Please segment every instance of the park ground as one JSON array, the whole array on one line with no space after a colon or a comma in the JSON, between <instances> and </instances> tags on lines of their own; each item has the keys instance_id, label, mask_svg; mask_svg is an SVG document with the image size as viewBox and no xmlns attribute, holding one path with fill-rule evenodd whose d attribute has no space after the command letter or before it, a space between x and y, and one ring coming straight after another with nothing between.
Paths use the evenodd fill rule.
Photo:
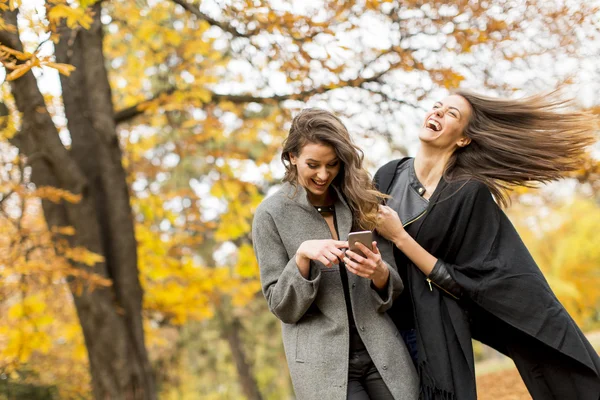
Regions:
<instances>
[{"instance_id":1,"label":"park ground","mask_svg":"<svg viewBox=\"0 0 600 400\"><path fill-rule=\"evenodd\" d=\"M531 400L531 396L528 393L514 365L510 359L506 358L497 360L487 361L477 364L476 369L477 376L478 400ZM600 331L596 331L586 335L596 350L600 350Z\"/></svg>"}]
</instances>

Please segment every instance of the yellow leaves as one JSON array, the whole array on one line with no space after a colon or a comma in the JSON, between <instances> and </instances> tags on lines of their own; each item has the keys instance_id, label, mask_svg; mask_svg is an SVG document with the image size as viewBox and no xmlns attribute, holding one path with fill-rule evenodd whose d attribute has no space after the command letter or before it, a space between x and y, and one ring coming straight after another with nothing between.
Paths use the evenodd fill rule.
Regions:
<instances>
[{"instance_id":1,"label":"yellow leaves","mask_svg":"<svg viewBox=\"0 0 600 400\"><path fill-rule=\"evenodd\" d=\"M33 191L32 196L39 197L51 201L55 203L59 203L63 200L75 204L81 201L82 197L80 194L74 194L68 191L48 186L42 186Z\"/></svg>"},{"instance_id":2,"label":"yellow leaves","mask_svg":"<svg viewBox=\"0 0 600 400\"><path fill-rule=\"evenodd\" d=\"M84 9L95 4L98 0L78 0L79 6Z\"/></svg>"},{"instance_id":3,"label":"yellow leaves","mask_svg":"<svg viewBox=\"0 0 600 400\"><path fill-rule=\"evenodd\" d=\"M104 261L104 257L96 253L90 251L83 247L74 247L65 249L64 256L68 259L75 262L84 264L88 266L92 267L96 264Z\"/></svg>"},{"instance_id":4,"label":"yellow leaves","mask_svg":"<svg viewBox=\"0 0 600 400\"><path fill-rule=\"evenodd\" d=\"M539 210L522 209L518 204L511 209L511 213L522 237L555 293L576 321L583 326L591 323L600 302L600 276L597 272L600 264L600 248L597 244L597 228L600 224L600 207L593 201L580 199L576 199L570 203L557 206L547 205ZM517 214L520 210L527 217ZM530 221L525 226L524 221Z\"/></svg>"},{"instance_id":5,"label":"yellow leaves","mask_svg":"<svg viewBox=\"0 0 600 400\"><path fill-rule=\"evenodd\" d=\"M6 341L5 345L0 347L0 360L4 360L4 363L10 364L15 363L24 363L28 361L34 351L43 353L47 353L51 346L51 339L45 329L53 322L53 318L47 314L47 307L43 299L38 295L32 295L24 298L9 307L6 318L0 326L0 343ZM18 329L9 327L14 325L18 325Z\"/></svg>"},{"instance_id":6,"label":"yellow leaves","mask_svg":"<svg viewBox=\"0 0 600 400\"><path fill-rule=\"evenodd\" d=\"M17 129L14 123L14 119L9 115L4 116L0 116L0 140L2 139L11 140L17 132Z\"/></svg>"},{"instance_id":7,"label":"yellow leaves","mask_svg":"<svg viewBox=\"0 0 600 400\"><path fill-rule=\"evenodd\" d=\"M42 315L46 308L45 303L41 300L40 296L33 296L25 298L24 301L15 304L9 308L8 315L11 318L15 319L34 316Z\"/></svg>"},{"instance_id":8,"label":"yellow leaves","mask_svg":"<svg viewBox=\"0 0 600 400\"><path fill-rule=\"evenodd\" d=\"M79 25L86 29L90 29L93 20L89 12L82 8L74 8L64 4L59 4L54 6L49 10L47 15L49 20L53 23L58 25L64 18L68 27L72 29L76 28Z\"/></svg>"},{"instance_id":9,"label":"yellow leaves","mask_svg":"<svg viewBox=\"0 0 600 400\"><path fill-rule=\"evenodd\" d=\"M243 307L251 301L261 290L261 286L259 281L250 281L252 282L245 283L239 286L234 292L232 298L232 305L236 307Z\"/></svg>"},{"instance_id":10,"label":"yellow leaves","mask_svg":"<svg viewBox=\"0 0 600 400\"><path fill-rule=\"evenodd\" d=\"M238 258L235 269L236 274L243 278L257 278L259 270L257 262L252 246L248 244L244 244L238 248Z\"/></svg>"},{"instance_id":11,"label":"yellow leaves","mask_svg":"<svg viewBox=\"0 0 600 400\"><path fill-rule=\"evenodd\" d=\"M53 227L51 231L54 233L63 235L68 236L73 236L75 233L75 229L71 226L64 226L60 227Z\"/></svg>"}]
</instances>

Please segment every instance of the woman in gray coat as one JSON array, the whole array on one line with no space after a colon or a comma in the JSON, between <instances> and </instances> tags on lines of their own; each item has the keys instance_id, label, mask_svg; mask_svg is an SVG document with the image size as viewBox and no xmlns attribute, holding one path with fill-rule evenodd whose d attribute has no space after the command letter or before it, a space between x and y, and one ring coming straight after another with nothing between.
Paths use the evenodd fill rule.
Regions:
<instances>
[{"instance_id":1,"label":"woman in gray coat","mask_svg":"<svg viewBox=\"0 0 600 400\"><path fill-rule=\"evenodd\" d=\"M362 246L363 257L349 250L344 253L348 232L374 228L377 216L377 207L382 194L373 189L368 173L362 167L363 153L352 142L344 124L330 112L308 108L295 117L283 148L282 160L286 168L283 186L274 194L263 201L256 211L252 231L254 247L260 268L262 288L270 309L281 320L285 352L297 399L323 400L417 399L419 387L416 371L402 339L386 311L404 287L395 268L385 263L380 252L392 251L388 243L372 244L372 249Z\"/></svg>"}]
</instances>

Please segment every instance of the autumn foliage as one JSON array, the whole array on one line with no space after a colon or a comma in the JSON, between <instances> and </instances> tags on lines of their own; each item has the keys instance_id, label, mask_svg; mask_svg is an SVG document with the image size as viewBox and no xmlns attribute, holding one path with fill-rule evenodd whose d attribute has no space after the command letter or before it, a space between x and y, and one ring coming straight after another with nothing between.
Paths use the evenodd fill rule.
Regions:
<instances>
[{"instance_id":1,"label":"autumn foliage","mask_svg":"<svg viewBox=\"0 0 600 400\"><path fill-rule=\"evenodd\" d=\"M292 114L307 105L326 107L341 115L366 151L367 164L378 167L384 159L406 154L415 139L407 137L421 112L433 98L459 86L505 94L539 89L538 73L549 59L581 62L598 27L597 10L543 1L431 2L371 0L357 1L324 1L316 7L304 2L164 0L160 1L0 0L0 58L5 72L0 94L0 396L4 387L23 391L25 399L41 387L56 398L277 399L292 395L277 323L264 306L250 234L253 211L283 175L278 155ZM558 199L549 192L517 191L510 215L561 301L584 328L598 328L600 247L594 230L600 223L598 162L593 156L571 180L569 195ZM574 78L550 71L543 88L565 82L582 84ZM507 76L523 78L515 84Z\"/></svg>"}]
</instances>

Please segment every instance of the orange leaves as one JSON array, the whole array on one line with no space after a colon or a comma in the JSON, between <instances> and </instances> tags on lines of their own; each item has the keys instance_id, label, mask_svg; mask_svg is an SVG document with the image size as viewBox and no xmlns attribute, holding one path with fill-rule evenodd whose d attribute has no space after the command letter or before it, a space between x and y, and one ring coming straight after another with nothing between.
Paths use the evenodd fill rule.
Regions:
<instances>
[{"instance_id":1,"label":"orange leaves","mask_svg":"<svg viewBox=\"0 0 600 400\"><path fill-rule=\"evenodd\" d=\"M42 64L48 67L56 69L58 72L66 76L70 76L71 72L73 72L76 68L73 66L68 64L51 62L47 61Z\"/></svg>"},{"instance_id":2,"label":"orange leaves","mask_svg":"<svg viewBox=\"0 0 600 400\"><path fill-rule=\"evenodd\" d=\"M69 76L72 71L75 70L75 67L65 64L53 62L52 57L46 56L40 58L37 53L32 53L22 52L15 50L3 45L0 45L0 61L3 63L4 67L11 71L6 77L7 81L15 80L21 77L35 67L40 67L44 66L58 70L62 74ZM22 63L18 63L14 60L22 61Z\"/></svg>"},{"instance_id":3,"label":"orange leaves","mask_svg":"<svg viewBox=\"0 0 600 400\"><path fill-rule=\"evenodd\" d=\"M58 203L63 200L73 204L77 203L81 201L81 194L74 194L68 191L52 187L46 186L42 186L33 191L31 195L33 197L37 197L51 201L55 203Z\"/></svg>"},{"instance_id":4,"label":"orange leaves","mask_svg":"<svg viewBox=\"0 0 600 400\"><path fill-rule=\"evenodd\" d=\"M448 89L454 89L459 87L461 82L465 79L462 75L458 73L451 69L440 69L438 70L430 70L429 72L433 80L440 85Z\"/></svg>"}]
</instances>

